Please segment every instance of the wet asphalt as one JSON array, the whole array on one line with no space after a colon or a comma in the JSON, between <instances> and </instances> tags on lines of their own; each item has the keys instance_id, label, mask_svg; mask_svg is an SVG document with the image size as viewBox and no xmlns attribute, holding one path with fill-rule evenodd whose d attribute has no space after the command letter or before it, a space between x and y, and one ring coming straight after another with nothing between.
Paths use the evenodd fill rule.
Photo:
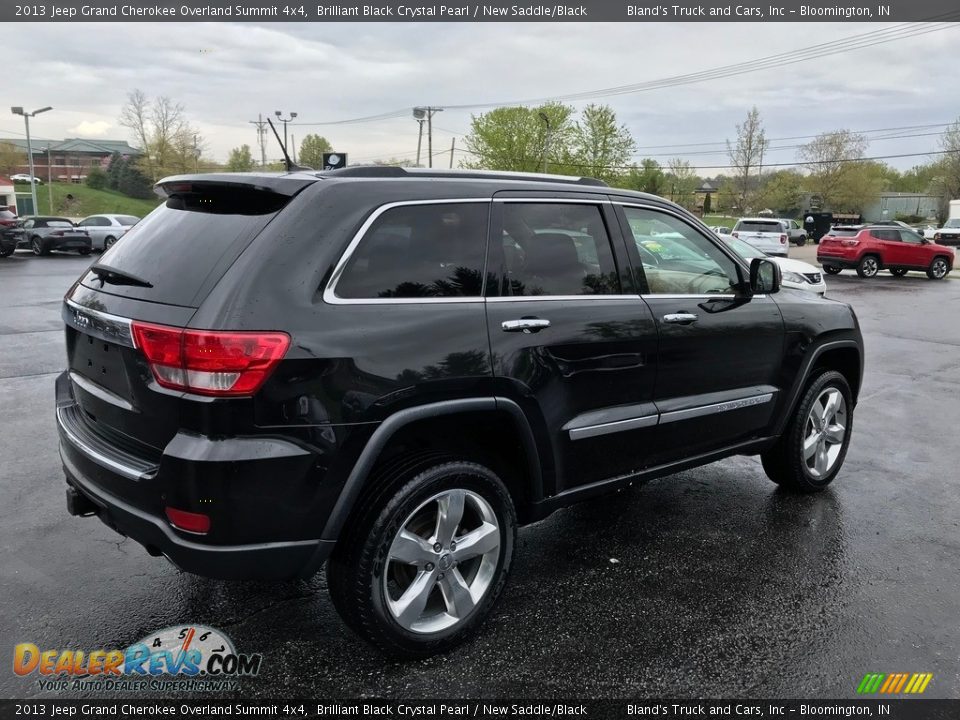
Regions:
<instances>
[{"instance_id":1,"label":"wet asphalt","mask_svg":"<svg viewBox=\"0 0 960 720\"><path fill-rule=\"evenodd\" d=\"M921 274L865 281L848 272L828 279L828 296L854 305L866 339L867 365L851 446L842 472L829 490L814 496L790 496L767 480L756 458L734 458L570 508L520 532L512 576L494 614L474 641L442 657L407 663L385 660L344 628L325 592L325 577L283 584L217 582L185 574L94 520L71 518L66 512L53 416L54 378L65 362L59 308L61 297L89 260L67 255L38 258L20 252L0 264L0 697L71 697L39 690L35 676L20 679L10 671L13 644L30 641L43 648L123 648L157 629L196 622L222 629L242 652L263 654L260 676L243 681L242 697L535 698L726 697L851 698L865 672L931 672L926 697L960 697L960 297L960 276L933 283Z\"/></svg>"}]
</instances>

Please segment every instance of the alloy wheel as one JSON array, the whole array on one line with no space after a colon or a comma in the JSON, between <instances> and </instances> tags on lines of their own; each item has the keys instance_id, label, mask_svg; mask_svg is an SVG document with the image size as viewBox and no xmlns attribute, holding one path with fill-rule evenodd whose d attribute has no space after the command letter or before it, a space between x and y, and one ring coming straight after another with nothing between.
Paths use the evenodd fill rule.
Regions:
<instances>
[{"instance_id":1,"label":"alloy wheel","mask_svg":"<svg viewBox=\"0 0 960 720\"><path fill-rule=\"evenodd\" d=\"M873 277L878 273L879 267L875 258L871 257L867 257L862 262L861 266L864 276L869 277Z\"/></svg>"},{"instance_id":2,"label":"alloy wheel","mask_svg":"<svg viewBox=\"0 0 960 720\"><path fill-rule=\"evenodd\" d=\"M803 461L810 475L814 478L821 478L827 475L835 465L842 450L847 428L847 414L846 403L840 391L834 387L825 387L812 406L806 422L803 445Z\"/></svg>"},{"instance_id":3,"label":"alloy wheel","mask_svg":"<svg viewBox=\"0 0 960 720\"><path fill-rule=\"evenodd\" d=\"M416 508L400 526L389 549L383 574L383 589L389 613L402 628L415 633L432 633L442 631L466 620L478 606L491 586L499 563L502 533L499 521L490 503L477 493L462 489L450 489L433 496Z\"/></svg>"},{"instance_id":4,"label":"alloy wheel","mask_svg":"<svg viewBox=\"0 0 960 720\"><path fill-rule=\"evenodd\" d=\"M946 260L942 258L936 258L931 266L931 272L935 279L942 279L947 273L948 268Z\"/></svg>"}]
</instances>

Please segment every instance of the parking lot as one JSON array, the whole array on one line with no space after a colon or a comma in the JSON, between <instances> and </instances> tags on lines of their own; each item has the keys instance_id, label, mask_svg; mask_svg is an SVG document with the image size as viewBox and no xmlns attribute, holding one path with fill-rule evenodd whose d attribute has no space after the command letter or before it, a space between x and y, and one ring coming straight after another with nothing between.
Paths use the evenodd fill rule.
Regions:
<instances>
[{"instance_id":1,"label":"parking lot","mask_svg":"<svg viewBox=\"0 0 960 720\"><path fill-rule=\"evenodd\" d=\"M734 458L562 511L520 532L513 574L497 610L474 641L444 656L413 663L388 662L346 630L327 597L322 573L306 583L221 583L187 575L93 519L73 519L66 512L53 415L53 380L64 363L59 300L90 259L67 254L38 258L22 251L0 262L0 460L0 543L6 551L0 568L3 653L20 641L46 648L124 648L158 628L191 622L223 629L242 652L263 654L261 673L242 682L244 697L647 697L654 696L851 697L865 672L931 672L934 676L925 696L956 697L960 692L960 471L956 440L960 419L960 272L938 283L917 272L899 280L885 273L867 282L849 271L828 279L828 297L853 304L861 321L867 352L865 376L848 457L837 481L822 495L799 497L777 491L754 458ZM43 696L35 681L0 673L3 697ZM791 250L791 256L815 263L816 245Z\"/></svg>"}]
</instances>

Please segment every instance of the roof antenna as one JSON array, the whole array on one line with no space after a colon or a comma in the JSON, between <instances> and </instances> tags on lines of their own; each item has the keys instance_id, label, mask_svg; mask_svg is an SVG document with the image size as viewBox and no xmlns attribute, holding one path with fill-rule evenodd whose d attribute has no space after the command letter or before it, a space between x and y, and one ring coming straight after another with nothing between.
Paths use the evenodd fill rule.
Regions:
<instances>
[{"instance_id":1,"label":"roof antenna","mask_svg":"<svg viewBox=\"0 0 960 720\"><path fill-rule=\"evenodd\" d=\"M286 170L289 172L296 170L300 171L305 170L312 170L312 168L295 164L291 160L286 148L280 138L276 128L269 117L267 117L266 121L270 126L284 155Z\"/></svg>"}]
</instances>

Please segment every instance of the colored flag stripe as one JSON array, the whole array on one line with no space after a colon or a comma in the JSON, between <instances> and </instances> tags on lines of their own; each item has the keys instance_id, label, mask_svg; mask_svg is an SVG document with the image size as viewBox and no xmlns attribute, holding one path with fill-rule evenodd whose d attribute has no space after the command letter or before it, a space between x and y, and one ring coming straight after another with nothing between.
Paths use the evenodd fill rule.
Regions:
<instances>
[{"instance_id":1,"label":"colored flag stripe","mask_svg":"<svg viewBox=\"0 0 960 720\"><path fill-rule=\"evenodd\" d=\"M886 675L882 674L876 674L873 682L869 691L869 693L876 693L879 689Z\"/></svg>"},{"instance_id":2,"label":"colored flag stripe","mask_svg":"<svg viewBox=\"0 0 960 720\"><path fill-rule=\"evenodd\" d=\"M929 683L932 679L933 675L929 673L927 673L922 683L919 688L914 691L918 693L923 693Z\"/></svg>"},{"instance_id":3,"label":"colored flag stripe","mask_svg":"<svg viewBox=\"0 0 960 720\"><path fill-rule=\"evenodd\" d=\"M896 693L900 693L904 685L907 681L910 676L906 673L901 674L898 682L895 688L890 692Z\"/></svg>"},{"instance_id":4,"label":"colored flag stripe","mask_svg":"<svg viewBox=\"0 0 960 720\"><path fill-rule=\"evenodd\" d=\"M895 681L898 675L894 673L887 676L887 678L880 689L880 694L887 693L889 689Z\"/></svg>"},{"instance_id":5,"label":"colored flag stripe","mask_svg":"<svg viewBox=\"0 0 960 720\"><path fill-rule=\"evenodd\" d=\"M866 673L861 681L861 682L856 691L859 695L865 693L869 685L872 681L873 677L873 673Z\"/></svg>"},{"instance_id":6,"label":"colored flag stripe","mask_svg":"<svg viewBox=\"0 0 960 720\"><path fill-rule=\"evenodd\" d=\"M911 677L909 682L904 690L905 693L912 693L915 687L919 684L918 680L921 676L915 673Z\"/></svg>"}]
</instances>

